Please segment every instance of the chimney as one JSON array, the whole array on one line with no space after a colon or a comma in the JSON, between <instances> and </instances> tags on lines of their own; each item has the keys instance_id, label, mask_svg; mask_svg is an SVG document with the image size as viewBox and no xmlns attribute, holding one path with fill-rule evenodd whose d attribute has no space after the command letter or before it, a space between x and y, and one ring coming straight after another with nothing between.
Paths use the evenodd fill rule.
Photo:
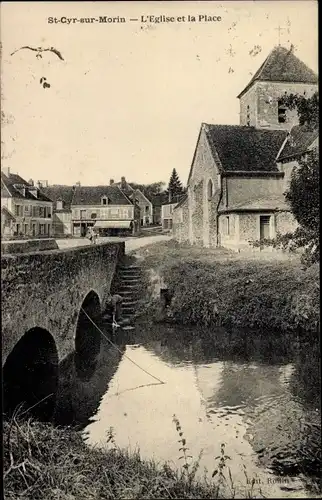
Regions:
<instances>
[{"instance_id":1,"label":"chimney","mask_svg":"<svg viewBox=\"0 0 322 500\"><path fill-rule=\"evenodd\" d=\"M82 186L81 185L81 184L80 181L76 182L75 186L76 185L78 187Z\"/></svg>"},{"instance_id":2,"label":"chimney","mask_svg":"<svg viewBox=\"0 0 322 500\"><path fill-rule=\"evenodd\" d=\"M114 179L110 179L110 185L111 187L114 183Z\"/></svg>"},{"instance_id":3,"label":"chimney","mask_svg":"<svg viewBox=\"0 0 322 500\"><path fill-rule=\"evenodd\" d=\"M33 179L29 179L28 183L30 186L34 186L34 182Z\"/></svg>"},{"instance_id":4,"label":"chimney","mask_svg":"<svg viewBox=\"0 0 322 500\"><path fill-rule=\"evenodd\" d=\"M121 179L121 189L126 189L126 180L124 176L122 176Z\"/></svg>"},{"instance_id":5,"label":"chimney","mask_svg":"<svg viewBox=\"0 0 322 500\"><path fill-rule=\"evenodd\" d=\"M6 175L8 178L10 175L10 168L8 167L3 167L2 170L5 176Z\"/></svg>"},{"instance_id":6,"label":"chimney","mask_svg":"<svg viewBox=\"0 0 322 500\"><path fill-rule=\"evenodd\" d=\"M37 183L38 189L42 188L42 184L39 180Z\"/></svg>"}]
</instances>

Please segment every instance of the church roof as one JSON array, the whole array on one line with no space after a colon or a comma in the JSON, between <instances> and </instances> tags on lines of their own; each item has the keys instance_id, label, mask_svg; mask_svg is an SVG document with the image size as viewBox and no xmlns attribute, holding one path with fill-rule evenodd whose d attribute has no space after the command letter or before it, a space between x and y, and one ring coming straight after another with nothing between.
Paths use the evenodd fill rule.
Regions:
<instances>
[{"instance_id":1,"label":"church roof","mask_svg":"<svg viewBox=\"0 0 322 500\"><path fill-rule=\"evenodd\" d=\"M277 161L281 161L289 158L293 158L305 154L318 136L318 130L315 129L313 130L309 127L305 125L299 125L293 127L284 146L277 159Z\"/></svg>"},{"instance_id":2,"label":"church roof","mask_svg":"<svg viewBox=\"0 0 322 500\"><path fill-rule=\"evenodd\" d=\"M294 55L292 49L286 49L285 47L277 46L270 53L264 62L256 72L251 80L242 92L238 96L239 99L255 81L259 81L290 82L299 83L318 84L318 78L316 74Z\"/></svg>"},{"instance_id":3,"label":"church roof","mask_svg":"<svg viewBox=\"0 0 322 500\"><path fill-rule=\"evenodd\" d=\"M210 125L204 124L205 133L215 162L219 156L221 170L224 172L278 172L276 161L276 157L287 136L287 131L281 130L260 130L253 127L233 125Z\"/></svg>"}]
</instances>

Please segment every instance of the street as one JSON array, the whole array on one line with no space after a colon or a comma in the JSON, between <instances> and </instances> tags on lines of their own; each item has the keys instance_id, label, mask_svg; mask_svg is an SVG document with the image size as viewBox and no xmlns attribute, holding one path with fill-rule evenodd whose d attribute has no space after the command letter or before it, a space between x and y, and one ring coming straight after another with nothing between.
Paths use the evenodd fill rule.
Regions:
<instances>
[{"instance_id":1,"label":"street","mask_svg":"<svg viewBox=\"0 0 322 500\"><path fill-rule=\"evenodd\" d=\"M153 236L135 237L101 237L97 239L97 244L108 242L116 242L125 241L125 249L127 253L150 244L164 241L168 241L173 237L166 235L151 235ZM64 249L71 248L79 246L87 246L91 244L88 238L75 238L71 239L56 239L59 249Z\"/></svg>"}]
</instances>

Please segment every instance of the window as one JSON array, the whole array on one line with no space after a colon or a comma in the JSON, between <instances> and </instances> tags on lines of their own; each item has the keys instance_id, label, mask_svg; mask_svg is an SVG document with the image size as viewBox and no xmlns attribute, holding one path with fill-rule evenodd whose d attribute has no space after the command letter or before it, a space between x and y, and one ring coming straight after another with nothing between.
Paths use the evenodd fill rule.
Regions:
<instances>
[{"instance_id":1,"label":"window","mask_svg":"<svg viewBox=\"0 0 322 500\"><path fill-rule=\"evenodd\" d=\"M92 212L91 215L91 219L96 219L97 217L97 213L96 212Z\"/></svg>"},{"instance_id":2,"label":"window","mask_svg":"<svg viewBox=\"0 0 322 500\"><path fill-rule=\"evenodd\" d=\"M260 216L260 240L270 239L270 230L271 216L267 215Z\"/></svg>"},{"instance_id":3,"label":"window","mask_svg":"<svg viewBox=\"0 0 322 500\"><path fill-rule=\"evenodd\" d=\"M247 126L250 126L250 107L248 104L247 109Z\"/></svg>"},{"instance_id":4,"label":"window","mask_svg":"<svg viewBox=\"0 0 322 500\"><path fill-rule=\"evenodd\" d=\"M62 200L58 200L56 204L57 211L58 210L62 210L63 208L63 202Z\"/></svg>"},{"instance_id":5,"label":"window","mask_svg":"<svg viewBox=\"0 0 322 500\"><path fill-rule=\"evenodd\" d=\"M109 216L112 217L118 217L119 215L119 209L117 208L110 208L109 211Z\"/></svg>"},{"instance_id":6,"label":"window","mask_svg":"<svg viewBox=\"0 0 322 500\"><path fill-rule=\"evenodd\" d=\"M213 185L212 180L209 180L207 188L207 197L208 201L211 201L213 194Z\"/></svg>"},{"instance_id":7,"label":"window","mask_svg":"<svg viewBox=\"0 0 322 500\"><path fill-rule=\"evenodd\" d=\"M286 121L286 108L284 104L283 104L281 100L279 100L278 103L278 123L285 123Z\"/></svg>"},{"instance_id":8,"label":"window","mask_svg":"<svg viewBox=\"0 0 322 500\"><path fill-rule=\"evenodd\" d=\"M80 219L86 219L86 210L80 210Z\"/></svg>"},{"instance_id":9,"label":"window","mask_svg":"<svg viewBox=\"0 0 322 500\"><path fill-rule=\"evenodd\" d=\"M230 235L230 217L228 216L226 216L226 234L229 235Z\"/></svg>"},{"instance_id":10,"label":"window","mask_svg":"<svg viewBox=\"0 0 322 500\"><path fill-rule=\"evenodd\" d=\"M105 196L104 195L101 199L101 204L103 205L107 205L108 203L108 198Z\"/></svg>"}]
</instances>

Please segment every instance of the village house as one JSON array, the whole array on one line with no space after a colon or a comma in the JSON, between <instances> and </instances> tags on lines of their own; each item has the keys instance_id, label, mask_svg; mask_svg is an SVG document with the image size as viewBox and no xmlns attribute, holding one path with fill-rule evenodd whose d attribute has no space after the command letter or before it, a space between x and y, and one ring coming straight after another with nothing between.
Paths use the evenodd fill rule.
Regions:
<instances>
[{"instance_id":1,"label":"village house","mask_svg":"<svg viewBox=\"0 0 322 500\"><path fill-rule=\"evenodd\" d=\"M71 206L72 235L77 236L85 236L90 228L95 228L101 236L109 235L113 236L131 234L135 235L139 233L140 229L140 208L136 202L132 202L118 186L113 184L108 186L84 186L76 185L74 191Z\"/></svg>"},{"instance_id":2,"label":"village house","mask_svg":"<svg viewBox=\"0 0 322 500\"><path fill-rule=\"evenodd\" d=\"M151 199L151 200L153 207L153 224L156 225L161 225L162 223L162 204L167 202L168 198L168 196L166 192L162 192L154 195Z\"/></svg>"},{"instance_id":3,"label":"village house","mask_svg":"<svg viewBox=\"0 0 322 500\"><path fill-rule=\"evenodd\" d=\"M52 223L53 203L31 180L27 182L17 174L11 173L9 168L1 170L1 235L3 239L43 238L52 236Z\"/></svg>"},{"instance_id":4,"label":"village house","mask_svg":"<svg viewBox=\"0 0 322 500\"><path fill-rule=\"evenodd\" d=\"M153 207L152 203L144 194L140 189L134 189L131 184L126 181L125 177L121 177L121 181L115 183L113 179L110 180L110 185L114 185L119 187L124 194L132 201L136 200L137 203L140 208L140 225L145 226L153 223Z\"/></svg>"},{"instance_id":5,"label":"village house","mask_svg":"<svg viewBox=\"0 0 322 500\"><path fill-rule=\"evenodd\" d=\"M174 210L177 206L180 201L181 204L182 200L182 199L186 199L186 195L180 195L182 196L177 196L173 199L170 201L164 202L161 207L161 221L162 229L172 231L173 225L173 218Z\"/></svg>"},{"instance_id":6,"label":"village house","mask_svg":"<svg viewBox=\"0 0 322 500\"><path fill-rule=\"evenodd\" d=\"M168 202L161 205L161 221L162 229L171 231L172 230L173 222L173 213L174 209L177 204L177 203Z\"/></svg>"},{"instance_id":7,"label":"village house","mask_svg":"<svg viewBox=\"0 0 322 500\"><path fill-rule=\"evenodd\" d=\"M71 205L75 188L75 186L59 185L48 185L48 183L42 183L39 180L40 187L42 191L47 197L53 201L53 206L52 229L53 236L58 238L72 235L72 214Z\"/></svg>"},{"instance_id":8,"label":"village house","mask_svg":"<svg viewBox=\"0 0 322 500\"><path fill-rule=\"evenodd\" d=\"M298 159L311 149L317 147L318 133L298 124L297 112L287 110L280 99L286 94L299 94L310 98L318 89L318 76L293 54L293 50L279 46L274 48L244 90L239 94L240 106L240 125L224 125L202 124L189 173L187 195L178 203L173 212L173 233L176 240L204 246L222 246L236 250L248 247L251 242L274 238L277 233L285 233L295 229L296 223L286 202L284 194L288 186L293 168L298 165Z\"/></svg>"}]
</instances>

